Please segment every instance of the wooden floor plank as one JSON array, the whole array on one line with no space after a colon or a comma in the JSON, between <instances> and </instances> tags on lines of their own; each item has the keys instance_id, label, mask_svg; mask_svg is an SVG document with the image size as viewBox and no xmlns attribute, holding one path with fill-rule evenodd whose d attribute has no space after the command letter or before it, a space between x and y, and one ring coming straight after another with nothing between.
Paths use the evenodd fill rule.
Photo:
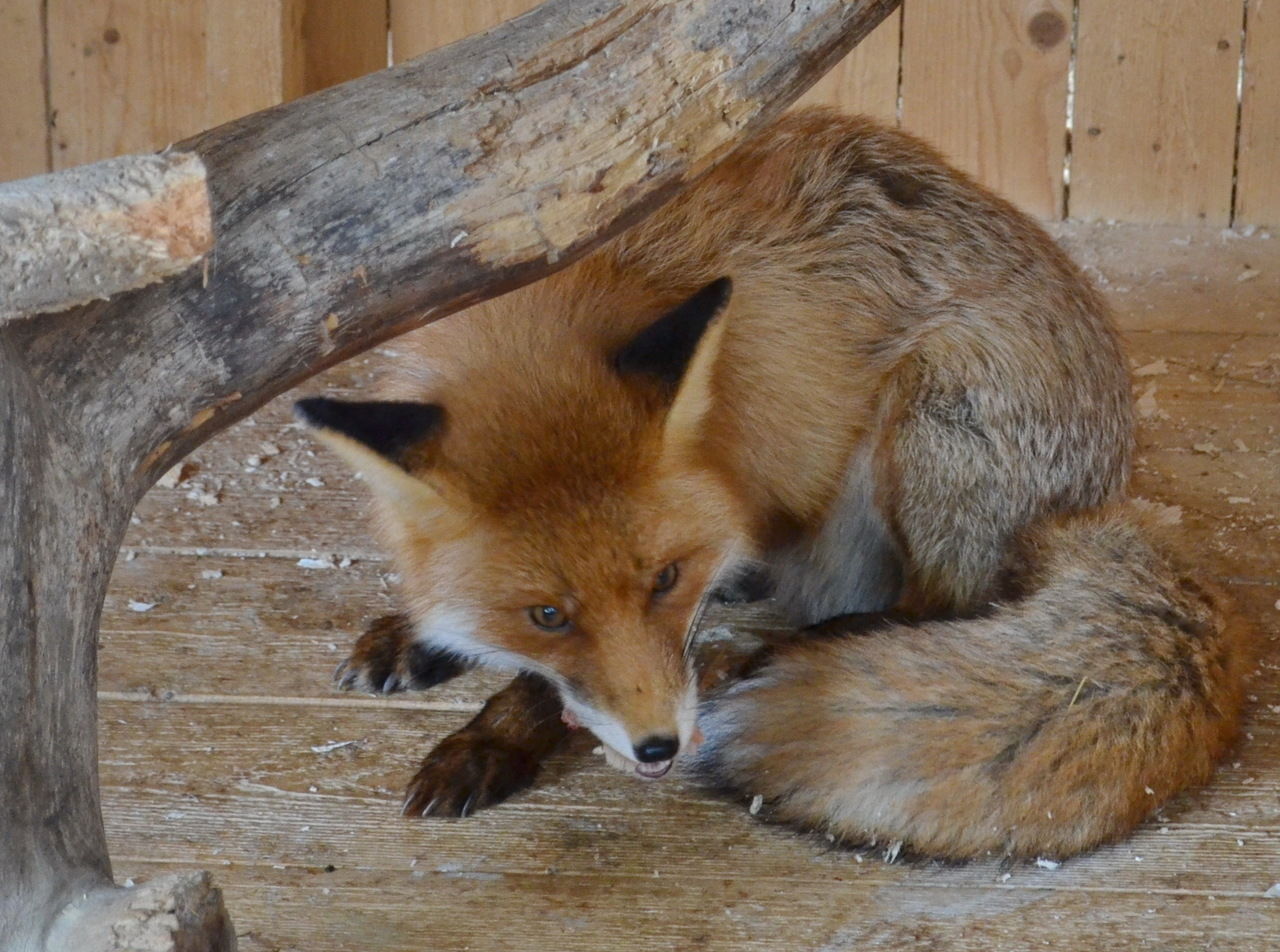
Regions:
<instances>
[{"instance_id":1,"label":"wooden floor plank","mask_svg":"<svg viewBox=\"0 0 1280 952\"><path fill-rule=\"evenodd\" d=\"M1126 331L1153 330L1275 335L1278 331L1275 316L1280 309L1280 243L1261 230L1249 239L1234 231L1171 225L1116 225L1071 223L1048 225L1061 244L1106 295Z\"/></svg>"},{"instance_id":2,"label":"wooden floor plank","mask_svg":"<svg viewBox=\"0 0 1280 952\"><path fill-rule=\"evenodd\" d=\"M599 952L603 950L731 952L776 952L780 949L873 950L880 952L986 952L1040 949L1126 949L1165 952L1203 952L1207 949L1258 952L1274 948L1280 932L1275 904L1252 895L1108 894L1103 902L1094 893L1015 888L1016 876L999 888L881 885L863 878L866 866L846 869L795 890L761 889L759 884L732 871L710 880L691 881L664 873L602 883L595 877L541 870L522 875L486 875L450 865L387 872L249 869L232 865L221 876L235 883L226 890L229 907L241 911L240 952L375 950L382 952L479 952ZM168 870L167 866L139 861L117 864L138 877Z\"/></svg>"},{"instance_id":3,"label":"wooden floor plank","mask_svg":"<svg viewBox=\"0 0 1280 952\"><path fill-rule=\"evenodd\" d=\"M395 608L391 590L381 584L388 565L359 563L322 573L300 569L289 560L143 556L119 565L103 612L99 683L106 694L152 698L205 696L343 699L353 697L332 687L332 674L368 621ZM1269 610L1280 595L1280 528L1251 514L1249 505L1230 517L1201 512L1184 501L1182 517L1194 537L1207 543L1202 561L1220 581L1241 583L1232 588L1254 610ZM475 672L438 687L425 696L432 707L475 706L505 682L503 675ZM764 604L756 606L711 606L704 620L704 630L729 628L739 634L772 630L778 621ZM1151 477L1153 497L1168 481L1167 464ZM1211 473L1203 490L1217 502L1215 479ZM1194 474L1177 479L1182 487L1197 482ZM1191 467L1204 466L1197 458L1185 461ZM1140 487L1148 481L1140 472Z\"/></svg>"},{"instance_id":4,"label":"wooden floor plank","mask_svg":"<svg viewBox=\"0 0 1280 952\"><path fill-rule=\"evenodd\" d=\"M263 696L342 699L356 696L334 689L331 676L369 620L396 610L392 587L386 584L389 563L359 562L327 570L304 570L288 559L143 554L118 564L103 611L98 685L103 693L149 698L188 696ZM497 673L477 671L438 687L428 694L430 707L477 706L508 679ZM739 634L771 630L777 622L766 606L712 606L705 615L704 630L729 625Z\"/></svg>"},{"instance_id":5,"label":"wooden floor plank","mask_svg":"<svg viewBox=\"0 0 1280 952\"><path fill-rule=\"evenodd\" d=\"M649 875L654 867L694 879L714 879L731 869L738 876L797 885L867 864L877 882L907 884L922 880L955 886L997 885L1011 868L1025 881L1035 864L1005 865L999 857L956 867L922 860L890 865L882 859L886 844L834 850L825 840L759 822L740 804L711 796L683 777L652 784L619 774L590 753L594 741L583 735L550 765L543 782L514 801L464 820L406 819L398 815L403 785L428 747L465 720L463 714L425 711L108 701L104 706L102 785L110 795L106 818L114 850L169 861L220 859L243 864L263 862L301 868L408 869L412 862L455 863L482 873L511 874L552 867L563 873L607 877ZM1280 861L1280 717L1264 709L1251 724L1254 741L1245 745L1215 784L1165 805L1150 822L1128 840L1065 863L1040 885L1078 889L1252 894ZM200 783L191 783L188 760L201 759ZM169 759L156 750L155 736L164 736Z\"/></svg>"}]
</instances>

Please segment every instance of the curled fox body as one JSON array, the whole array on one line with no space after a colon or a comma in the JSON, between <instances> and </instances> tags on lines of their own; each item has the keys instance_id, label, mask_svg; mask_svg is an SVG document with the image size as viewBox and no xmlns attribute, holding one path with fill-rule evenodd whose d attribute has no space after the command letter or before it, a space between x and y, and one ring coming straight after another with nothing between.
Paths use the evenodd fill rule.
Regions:
<instances>
[{"instance_id":1,"label":"curled fox body","mask_svg":"<svg viewBox=\"0 0 1280 952\"><path fill-rule=\"evenodd\" d=\"M1134 428L1126 366L1103 301L1039 227L908 136L863 120L810 111L783 119L645 222L552 277L409 335L380 402L303 401L299 415L366 476L377 502L379 529L403 576L404 614L376 625L359 641L342 679L374 690L426 686L477 662L521 673L474 721L431 753L409 790L408 810L464 814L519 789L572 721L587 727L642 776L659 777L682 755L720 782L767 798L776 817L853 838L888 837L937 855L1073 853L1127 830L1166 797L1207 776L1238 722L1245 636L1215 595L1186 578L1149 514L1124 498ZM910 619L855 635L838 621L776 649L745 679L705 701L701 719L687 641L705 597L747 564L765 572L778 603L799 629L847 614L887 612Z\"/></svg>"}]
</instances>

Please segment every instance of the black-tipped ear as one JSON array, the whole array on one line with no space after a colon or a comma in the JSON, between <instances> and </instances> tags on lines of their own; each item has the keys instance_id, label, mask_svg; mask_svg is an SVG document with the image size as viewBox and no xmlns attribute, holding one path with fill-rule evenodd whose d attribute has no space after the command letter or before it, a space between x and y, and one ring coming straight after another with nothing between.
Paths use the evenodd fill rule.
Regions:
<instances>
[{"instance_id":1,"label":"black-tipped ear","mask_svg":"<svg viewBox=\"0 0 1280 952\"><path fill-rule=\"evenodd\" d=\"M309 398L297 402L294 407L295 414L301 422L312 428L335 431L357 441L399 465L403 465L407 452L428 438L443 424L444 409L437 405L412 402L344 401L322 398Z\"/></svg>"},{"instance_id":2,"label":"black-tipped ear","mask_svg":"<svg viewBox=\"0 0 1280 952\"><path fill-rule=\"evenodd\" d=\"M725 276L710 283L642 331L615 355L614 365L621 374L644 374L655 378L673 389L679 385L705 331L715 317L728 303L732 289L732 281Z\"/></svg>"}]
</instances>

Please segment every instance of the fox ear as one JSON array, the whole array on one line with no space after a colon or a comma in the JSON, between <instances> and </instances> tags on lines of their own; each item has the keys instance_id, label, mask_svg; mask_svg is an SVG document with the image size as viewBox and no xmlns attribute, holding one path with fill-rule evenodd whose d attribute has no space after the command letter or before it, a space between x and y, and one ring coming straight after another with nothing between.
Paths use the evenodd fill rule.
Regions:
<instances>
[{"instance_id":1,"label":"fox ear","mask_svg":"<svg viewBox=\"0 0 1280 952\"><path fill-rule=\"evenodd\" d=\"M732 289L730 278L722 277L708 284L639 333L614 356L614 365L622 375L641 374L657 380L674 393L680 386L708 327L728 303Z\"/></svg>"},{"instance_id":2,"label":"fox ear","mask_svg":"<svg viewBox=\"0 0 1280 952\"><path fill-rule=\"evenodd\" d=\"M702 422L711 405L711 371L725 323L715 320L728 303L732 288L732 281L726 277L710 283L643 331L617 355L616 364L621 372L644 373L657 378L671 390L672 398L664 423L663 439L668 451L687 452L698 445Z\"/></svg>"},{"instance_id":3,"label":"fox ear","mask_svg":"<svg viewBox=\"0 0 1280 952\"><path fill-rule=\"evenodd\" d=\"M342 401L324 398L310 398L295 403L295 417L314 432L315 436L360 473L377 493L393 502L419 502L437 499L436 492L426 483L410 474L406 468L408 454L438 433L443 428L444 410L439 405L408 402Z\"/></svg>"}]
</instances>

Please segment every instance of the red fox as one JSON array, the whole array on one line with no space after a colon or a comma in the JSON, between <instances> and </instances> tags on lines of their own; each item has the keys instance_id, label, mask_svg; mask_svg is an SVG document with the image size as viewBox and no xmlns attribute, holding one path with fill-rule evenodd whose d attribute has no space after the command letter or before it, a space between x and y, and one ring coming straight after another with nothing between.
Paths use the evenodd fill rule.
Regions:
<instances>
[{"instance_id":1,"label":"red fox","mask_svg":"<svg viewBox=\"0 0 1280 952\"><path fill-rule=\"evenodd\" d=\"M298 416L364 475L376 499L379 531L402 573L404 614L375 622L338 676L344 685L384 691L426 687L477 663L520 673L471 723L432 751L408 790L406 813L465 815L523 788L572 723L586 727L641 777L660 778L680 756L742 794L766 798L775 817L851 839L888 838L937 856L1070 854L1127 831L1172 793L1205 779L1236 733L1249 634L1218 596L1185 575L1149 513L1124 499L1134 431L1127 367L1104 301L1038 225L949 166L918 140L865 120L806 110L781 120L643 223L551 277L406 336L381 402L301 401ZM699 704L689 642L702 605L745 566L762 572L799 635L758 660L751 675Z\"/></svg>"}]
</instances>

